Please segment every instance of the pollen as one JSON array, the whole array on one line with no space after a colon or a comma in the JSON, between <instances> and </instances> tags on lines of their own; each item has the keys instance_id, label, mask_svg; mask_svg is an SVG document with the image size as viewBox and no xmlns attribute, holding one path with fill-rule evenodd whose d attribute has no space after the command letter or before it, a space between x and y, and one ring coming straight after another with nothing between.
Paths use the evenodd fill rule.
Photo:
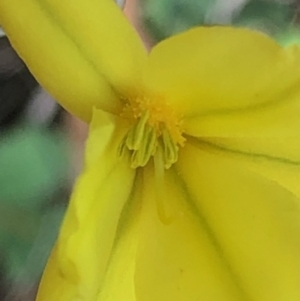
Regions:
<instances>
[{"instance_id":1,"label":"pollen","mask_svg":"<svg viewBox=\"0 0 300 301\"><path fill-rule=\"evenodd\" d=\"M132 125L120 144L119 151L119 155L122 156L129 155L132 168L142 167L146 165L152 157L158 152L162 154L164 166L167 170L169 168L177 161L179 148L184 145L185 140L182 134L182 129L180 120L170 106L157 97L153 97L149 98L145 97L134 97L130 100L125 102L121 115L121 117L128 119Z\"/></svg>"}]
</instances>

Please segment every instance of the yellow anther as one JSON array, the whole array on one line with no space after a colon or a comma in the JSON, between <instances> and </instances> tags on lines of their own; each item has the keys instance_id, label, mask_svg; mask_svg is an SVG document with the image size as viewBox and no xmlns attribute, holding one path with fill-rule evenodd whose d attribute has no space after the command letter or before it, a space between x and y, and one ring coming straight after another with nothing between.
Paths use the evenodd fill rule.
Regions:
<instances>
[{"instance_id":1,"label":"yellow anther","mask_svg":"<svg viewBox=\"0 0 300 301\"><path fill-rule=\"evenodd\" d=\"M133 121L133 125L132 127L122 141L118 151L120 156L129 155L131 168L144 167L155 154L158 146L162 153L162 157L164 168L168 169L177 161L178 157L179 145L182 146L184 141L180 127L180 123L176 118L175 114L170 107L164 104L153 103L148 99L137 98L133 101L131 101L123 108L122 117Z\"/></svg>"},{"instance_id":2,"label":"yellow anther","mask_svg":"<svg viewBox=\"0 0 300 301\"><path fill-rule=\"evenodd\" d=\"M127 146L129 150L138 150L140 147L141 142L143 138L145 130L145 126L149 117L149 112L144 112L142 116L139 120L137 124L130 130L127 136L126 143Z\"/></svg>"},{"instance_id":3,"label":"yellow anther","mask_svg":"<svg viewBox=\"0 0 300 301\"><path fill-rule=\"evenodd\" d=\"M127 135L121 140L121 142L118 148L118 156L120 157L124 157L126 153L127 147L126 145Z\"/></svg>"},{"instance_id":4,"label":"yellow anther","mask_svg":"<svg viewBox=\"0 0 300 301\"><path fill-rule=\"evenodd\" d=\"M165 167L167 169L171 167L178 159L178 152L179 148L173 140L170 135L166 129L163 129L162 134L162 140L161 142L163 151L163 155Z\"/></svg>"},{"instance_id":5,"label":"yellow anther","mask_svg":"<svg viewBox=\"0 0 300 301\"><path fill-rule=\"evenodd\" d=\"M157 139L155 131L151 126L147 125L145 127L145 131L144 136L141 142L140 147L139 149L134 151L131 157L131 166L134 168L141 166L145 166L153 155L154 155L156 149Z\"/></svg>"}]
</instances>

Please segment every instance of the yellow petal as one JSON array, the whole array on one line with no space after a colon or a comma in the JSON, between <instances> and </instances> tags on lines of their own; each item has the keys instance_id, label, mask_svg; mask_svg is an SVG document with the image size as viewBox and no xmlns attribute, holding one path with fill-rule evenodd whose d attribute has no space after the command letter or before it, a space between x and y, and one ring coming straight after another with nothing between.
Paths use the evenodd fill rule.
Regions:
<instances>
[{"instance_id":1,"label":"yellow petal","mask_svg":"<svg viewBox=\"0 0 300 301\"><path fill-rule=\"evenodd\" d=\"M20 1L16 0L0 0L0 16L1 24L9 37L13 45L39 82L69 111L86 121L90 121L93 105L109 112L115 112L118 108L119 103L113 91L102 75L95 68L93 63L56 21L42 6L41 1L33 0Z\"/></svg>"},{"instance_id":2,"label":"yellow petal","mask_svg":"<svg viewBox=\"0 0 300 301\"><path fill-rule=\"evenodd\" d=\"M95 300L109 262L114 244L118 237L118 223L130 197L133 186L135 171L128 166L126 160L120 161L117 154L117 149L127 127L111 116L100 111L95 111L91 125L89 140L87 146L87 157L86 168L77 182L61 231L54 254L45 271L39 291L38 301L63 301L76 299L89 301ZM60 285L61 295L49 284L62 279L64 280ZM63 292L71 289L73 299L67 299Z\"/></svg>"},{"instance_id":3,"label":"yellow petal","mask_svg":"<svg viewBox=\"0 0 300 301\"><path fill-rule=\"evenodd\" d=\"M93 66L107 81L116 91L122 94L127 92L128 87L132 88L136 84L140 77L142 67L146 58L146 51L139 36L118 7L114 0L39 0L43 7L49 13L62 29L71 39Z\"/></svg>"},{"instance_id":4,"label":"yellow petal","mask_svg":"<svg viewBox=\"0 0 300 301\"><path fill-rule=\"evenodd\" d=\"M130 197L130 201L126 204L126 210L123 211L118 227L118 237L115 241L110 260L103 283L99 289L99 293L96 300L99 301L116 301L120 300L133 301L139 301L136 297L136 285L135 281L136 263L136 256L140 237L145 235L140 229L142 201L141 195L142 191L142 171L138 169L134 184L134 190Z\"/></svg>"},{"instance_id":5,"label":"yellow petal","mask_svg":"<svg viewBox=\"0 0 300 301\"><path fill-rule=\"evenodd\" d=\"M199 117L236 111L243 111L250 108L260 107L268 103L275 103L296 92L300 78L300 54L298 48L293 48L285 50L268 37L255 31L225 27L199 27L166 40L154 47L150 55L143 77L146 88L164 97L184 118Z\"/></svg>"},{"instance_id":6,"label":"yellow petal","mask_svg":"<svg viewBox=\"0 0 300 301\"><path fill-rule=\"evenodd\" d=\"M230 112L191 119L186 122L186 131L191 135L196 136L192 140L201 147L208 148L212 151L222 151L228 155L235 155L246 160L248 162L258 162L257 166L273 171L268 172L269 176L275 175L273 166L283 173L283 169L290 174L285 182L288 187L294 186L293 192L297 191L299 175L293 176L295 170L297 175L300 164L300 94L295 93L283 96L282 100L273 104L263 106L259 108L246 110L242 112Z\"/></svg>"},{"instance_id":7,"label":"yellow petal","mask_svg":"<svg viewBox=\"0 0 300 301\"><path fill-rule=\"evenodd\" d=\"M168 300L177 301L197 300L214 301L233 301L248 300L236 282L235 276L232 272L223 256L223 251L217 244L206 222L195 208L184 189L178 181L178 176L170 169L165 176L165 199L159 200L162 204L158 205L156 199L154 175L152 170L146 170L143 184L143 205L140 220L140 239L136 261L136 269L135 276L137 300L146 301L164 301ZM167 222L161 218L161 210L165 211L164 215L168 217ZM200 182L197 187L202 187Z\"/></svg>"},{"instance_id":8,"label":"yellow petal","mask_svg":"<svg viewBox=\"0 0 300 301\"><path fill-rule=\"evenodd\" d=\"M120 239L114 248L110 263L102 285L99 289L99 293L94 301L117 301L121 300L132 301L136 301L135 288L135 282L136 254L138 239L138 224L134 229L128 228L126 233L122 233Z\"/></svg>"},{"instance_id":9,"label":"yellow petal","mask_svg":"<svg viewBox=\"0 0 300 301\"><path fill-rule=\"evenodd\" d=\"M196 208L202 214L223 251L224 256L228 261L230 267L234 272L241 286L249 297L245 300L262 301L295 301L300 300L300 203L298 198L286 188L278 183L246 168L237 157L230 157L201 146L193 146L188 143L181 151L177 169L178 174L187 192L192 198ZM300 178L298 173L298 183Z\"/></svg>"},{"instance_id":10,"label":"yellow petal","mask_svg":"<svg viewBox=\"0 0 300 301\"><path fill-rule=\"evenodd\" d=\"M71 300L77 297L77 290L76 283L65 277L60 268L59 263L60 259L56 247L55 247L52 252L47 264L45 271L43 275L38 294L37 301L57 300L61 301ZM78 277L75 274L73 277L74 278Z\"/></svg>"},{"instance_id":11,"label":"yellow petal","mask_svg":"<svg viewBox=\"0 0 300 301\"><path fill-rule=\"evenodd\" d=\"M246 163L248 168L255 166L255 170L265 171L267 176L277 181L282 177L286 187L294 193L300 196L300 186L298 185L300 168L300 140L298 135L294 137L268 137L260 138L262 137L255 138L251 137L237 138L189 138L194 144L203 149L206 149L221 156L236 158Z\"/></svg>"},{"instance_id":12,"label":"yellow petal","mask_svg":"<svg viewBox=\"0 0 300 301\"><path fill-rule=\"evenodd\" d=\"M276 140L281 139L299 140L294 142L300 145L299 138L300 118L299 120L300 110L300 102L299 81L294 82L292 80L290 86L280 86L274 82L273 90L278 93L272 100L259 105L243 109L216 111L211 114L201 116L201 115L185 119L184 123L185 131L190 135L204 138L202 137L238 138L241 142L244 138L251 139L260 139L261 148L265 148L266 144L271 145L276 144ZM288 66L292 75L294 67L300 70L300 51L296 50L292 66ZM280 142L274 150L280 150ZM282 147L287 147L289 143L283 143ZM253 104L257 100L253 97ZM251 85L248 90L252 90Z\"/></svg>"},{"instance_id":13,"label":"yellow petal","mask_svg":"<svg viewBox=\"0 0 300 301\"><path fill-rule=\"evenodd\" d=\"M189 139L195 146L214 154L220 157L229 158L233 160L238 160L238 165L244 168L260 174L262 176L274 181L295 195L300 199L300 187L299 183L300 175L300 163L299 140L296 136L295 138L284 138L278 139L272 138L266 139L268 138L244 138L246 139L236 138L199 139L189 138ZM258 149L262 152L257 152Z\"/></svg>"}]
</instances>

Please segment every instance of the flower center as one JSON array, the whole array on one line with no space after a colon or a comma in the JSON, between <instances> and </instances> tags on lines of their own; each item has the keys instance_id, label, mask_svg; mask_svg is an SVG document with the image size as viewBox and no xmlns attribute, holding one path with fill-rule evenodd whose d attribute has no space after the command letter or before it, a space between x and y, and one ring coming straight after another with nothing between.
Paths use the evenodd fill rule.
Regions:
<instances>
[{"instance_id":1,"label":"flower center","mask_svg":"<svg viewBox=\"0 0 300 301\"><path fill-rule=\"evenodd\" d=\"M132 121L132 126L127 133L120 144L119 151L119 156L130 155L131 168L135 168L144 166L149 162L150 158L158 152L162 153L163 164L166 169L170 168L178 159L179 146L183 146L185 140L182 135L181 125L175 115L173 110L167 105L161 102L157 99L154 101L145 97L141 98L136 97L133 101L128 101L123 109L122 116Z\"/></svg>"}]
</instances>

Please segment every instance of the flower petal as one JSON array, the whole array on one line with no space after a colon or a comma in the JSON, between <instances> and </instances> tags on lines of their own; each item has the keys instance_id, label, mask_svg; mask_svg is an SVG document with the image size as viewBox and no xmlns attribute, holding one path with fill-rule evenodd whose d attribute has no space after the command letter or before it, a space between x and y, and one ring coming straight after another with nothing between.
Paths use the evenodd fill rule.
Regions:
<instances>
[{"instance_id":1,"label":"flower petal","mask_svg":"<svg viewBox=\"0 0 300 301\"><path fill-rule=\"evenodd\" d=\"M295 47L285 50L268 37L260 33L246 29L241 29L225 27L200 27L170 38L157 45L150 54L149 60L143 76L146 88L163 96L185 119L229 112L236 111L244 111L249 109L263 106L269 103L276 103L297 92L300 78L300 54L299 49Z\"/></svg>"},{"instance_id":2,"label":"flower petal","mask_svg":"<svg viewBox=\"0 0 300 301\"><path fill-rule=\"evenodd\" d=\"M73 283L61 273L61 269L59 265L60 259L58 254L56 246L52 252L47 264L40 286L37 298L38 301L42 301L53 300L62 301L71 300L75 298L77 294L77 289L75 283Z\"/></svg>"},{"instance_id":3,"label":"flower petal","mask_svg":"<svg viewBox=\"0 0 300 301\"><path fill-rule=\"evenodd\" d=\"M248 158L248 162L257 160L266 164L270 163L284 166L290 169L298 169L300 165L300 100L300 94L295 93L294 95L288 95L281 101L274 104L266 105L260 108L246 110L243 112L234 112L201 117L192 119L186 121L186 131L191 135L196 137L190 137L190 141L194 141L201 147L206 147L224 152L228 154L237 155L243 158Z\"/></svg>"},{"instance_id":4,"label":"flower petal","mask_svg":"<svg viewBox=\"0 0 300 301\"><path fill-rule=\"evenodd\" d=\"M273 181L289 191L300 199L300 187L299 183L300 175L300 165L298 140L297 138L275 139L260 139L256 138L250 139L231 139L227 138L223 139L197 139L189 138L189 141L196 147L214 154L222 158L229 158L233 160L238 160L238 164L239 166L259 174L264 177ZM259 153L255 151L260 148L263 151Z\"/></svg>"},{"instance_id":5,"label":"flower petal","mask_svg":"<svg viewBox=\"0 0 300 301\"><path fill-rule=\"evenodd\" d=\"M41 1L33 0L22 1L14 0L0 0L0 17L1 23L15 48L29 67L31 71L38 80L67 110L86 121L90 121L93 105L109 112L116 112L119 103L114 93L104 77L95 68L89 58L85 54L58 24L54 18L41 6Z\"/></svg>"},{"instance_id":6,"label":"flower petal","mask_svg":"<svg viewBox=\"0 0 300 301\"><path fill-rule=\"evenodd\" d=\"M132 192L135 171L128 166L127 162L118 160L117 149L127 127L113 117L100 111L94 112L87 149L87 157L86 168L77 182L61 231L54 254L47 267L40 287L38 301L56 300L61 301L77 299L84 300L96 300L96 296L103 280L117 235L119 220ZM63 280L59 287L61 295L48 283L53 282ZM63 291L72 290L72 299L64 299ZM99 134L103 139L99 140Z\"/></svg>"},{"instance_id":7,"label":"flower petal","mask_svg":"<svg viewBox=\"0 0 300 301\"><path fill-rule=\"evenodd\" d=\"M222 150L230 154L238 154L251 160L259 158L268 163L270 161L274 163L278 162L285 163L292 168L298 168L300 164L300 100L300 95L299 84L296 76L299 72L300 68L300 51L296 48L292 48L284 51L287 60L289 56L289 63L285 64L286 71L290 70L290 75L295 77L290 80L290 86L286 85L284 81L282 86L279 84L272 89L279 93L273 97L271 101L245 108L216 111L211 114L195 116L184 120L185 132L189 135L194 136L196 141L203 146ZM249 91L253 87L249 85ZM254 104L257 99L253 98Z\"/></svg>"},{"instance_id":8,"label":"flower petal","mask_svg":"<svg viewBox=\"0 0 300 301\"><path fill-rule=\"evenodd\" d=\"M193 117L185 119L185 131L190 135L200 137L244 138L266 138L270 139L287 138L296 138L300 136L299 130L300 126L300 97L299 82L289 90L287 89L273 98L274 101L266 103L256 107L238 110L231 110L213 113L209 115ZM279 90L280 88L274 86L274 90ZM300 64L295 64L300 69ZM299 56L300 59L300 51Z\"/></svg>"},{"instance_id":9,"label":"flower petal","mask_svg":"<svg viewBox=\"0 0 300 301\"><path fill-rule=\"evenodd\" d=\"M280 182L282 185L280 178L285 184L283 185L300 197L300 186L298 185L300 168L300 140L296 133L294 138L289 136L285 138L272 137L244 138L197 138L189 137L188 140L198 147L209 151L215 153L219 156L231 157L245 163L249 169L259 170L267 177Z\"/></svg>"},{"instance_id":10,"label":"flower petal","mask_svg":"<svg viewBox=\"0 0 300 301\"><path fill-rule=\"evenodd\" d=\"M178 184L177 178L171 168L165 175L165 198L158 201L165 203L158 205L156 200L154 174L152 170L145 172L143 191L143 205L140 220L140 231L141 235L137 254L135 279L137 300L150 301L163 301L167 300L180 301L193 300L222 301L247 300L235 281L234 277L222 257L222 251L216 246L206 225L186 195L185 189ZM161 218L161 210L164 210L167 221Z\"/></svg>"},{"instance_id":11,"label":"flower petal","mask_svg":"<svg viewBox=\"0 0 300 301\"><path fill-rule=\"evenodd\" d=\"M139 236L138 225L132 229L129 226L126 232L127 233L123 233L114 249L109 266L107 270L103 284L99 290L99 293L96 300L99 301L116 301L121 300L132 301L136 301L135 288L135 283L134 279L136 264L136 253L138 240Z\"/></svg>"},{"instance_id":12,"label":"flower petal","mask_svg":"<svg viewBox=\"0 0 300 301\"><path fill-rule=\"evenodd\" d=\"M97 297L97 301L114 301L119 300L134 301L139 300L136 296L135 273L136 269L136 256L140 237L146 234L140 231L141 214L140 214L142 206L141 200L142 180L142 171L138 169L134 184L135 188L125 209L122 213L118 228L118 234L112 251L110 260L103 283L100 289Z\"/></svg>"},{"instance_id":13,"label":"flower petal","mask_svg":"<svg viewBox=\"0 0 300 301\"><path fill-rule=\"evenodd\" d=\"M129 23L125 16L113 0L39 0L44 9L50 13L62 29L71 39L93 66L107 81L116 91L122 94L127 92L129 86L132 89L140 78L141 70L147 57L145 48L137 33Z\"/></svg>"},{"instance_id":14,"label":"flower petal","mask_svg":"<svg viewBox=\"0 0 300 301\"><path fill-rule=\"evenodd\" d=\"M296 301L300 299L300 205L299 198L283 186L276 182L246 168L237 157L232 158L220 155L206 148L188 144L181 151L179 161L177 165L179 178L193 201L198 211L203 215L217 242L222 248L224 256L237 277L241 286L249 297L248 300L281 301Z\"/></svg>"}]
</instances>

